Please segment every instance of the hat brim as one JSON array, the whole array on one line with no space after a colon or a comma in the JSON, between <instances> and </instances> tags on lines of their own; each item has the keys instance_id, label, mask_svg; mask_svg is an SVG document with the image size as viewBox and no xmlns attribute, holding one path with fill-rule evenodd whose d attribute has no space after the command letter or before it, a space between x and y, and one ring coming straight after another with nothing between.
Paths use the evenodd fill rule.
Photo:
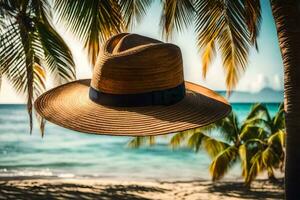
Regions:
<instances>
[{"instance_id":1,"label":"hat brim","mask_svg":"<svg viewBox=\"0 0 300 200\"><path fill-rule=\"evenodd\" d=\"M224 98L210 90L201 86L189 83L186 83L187 92L185 98L178 103L168 106L123 107L114 107L106 106L95 103L89 99L89 93L90 79L85 79L72 82L65 84L50 90L39 97L35 102L35 108L39 114L47 120L53 123L72 130L93 134L127 136L142 136L159 135L183 131L207 125L216 121L226 116L231 111L231 107Z\"/></svg>"}]
</instances>

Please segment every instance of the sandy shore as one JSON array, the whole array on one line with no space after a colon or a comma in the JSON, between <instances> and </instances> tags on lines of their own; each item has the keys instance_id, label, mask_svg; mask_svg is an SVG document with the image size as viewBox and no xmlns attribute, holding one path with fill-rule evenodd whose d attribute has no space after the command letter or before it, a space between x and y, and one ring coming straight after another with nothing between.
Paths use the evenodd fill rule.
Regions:
<instances>
[{"instance_id":1,"label":"sandy shore","mask_svg":"<svg viewBox=\"0 0 300 200\"><path fill-rule=\"evenodd\" d=\"M271 184L265 180L255 181L250 190L244 187L242 181L225 181L214 183L207 181L190 181L162 182L154 181L150 182L144 181L124 181L93 179L37 179L15 178L0 178L0 199L105 199L123 199L134 200L139 199L143 200L150 199L170 199L205 200L207 199L212 200L261 199L283 199L283 181L281 180L276 184Z\"/></svg>"}]
</instances>

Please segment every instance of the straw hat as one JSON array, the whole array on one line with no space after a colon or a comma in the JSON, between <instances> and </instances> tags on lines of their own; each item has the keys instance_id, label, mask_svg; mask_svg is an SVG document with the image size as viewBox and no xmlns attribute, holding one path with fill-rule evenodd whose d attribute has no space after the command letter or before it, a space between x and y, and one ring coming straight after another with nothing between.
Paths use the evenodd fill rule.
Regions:
<instances>
[{"instance_id":1,"label":"straw hat","mask_svg":"<svg viewBox=\"0 0 300 200\"><path fill-rule=\"evenodd\" d=\"M39 114L49 121L66 128L82 132L95 134L136 136L157 135L171 133L195 128L209 124L224 117L231 111L231 107L225 99L207 88L188 82L184 81L182 57L180 49L175 45L163 42L135 34L122 33L114 36L107 41L101 51L94 68L92 79L80 80L68 83L55 88L41 95L35 102L35 108Z\"/></svg>"}]
</instances>

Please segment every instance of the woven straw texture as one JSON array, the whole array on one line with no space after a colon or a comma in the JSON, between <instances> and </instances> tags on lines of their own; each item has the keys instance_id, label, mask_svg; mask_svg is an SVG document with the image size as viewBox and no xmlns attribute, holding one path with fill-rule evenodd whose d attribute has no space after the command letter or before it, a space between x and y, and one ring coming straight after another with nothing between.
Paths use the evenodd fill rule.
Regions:
<instances>
[{"instance_id":1,"label":"woven straw texture","mask_svg":"<svg viewBox=\"0 0 300 200\"><path fill-rule=\"evenodd\" d=\"M180 102L170 106L123 107L109 107L98 104L90 100L88 96L90 80L82 80L66 84L45 93L35 103L36 110L49 121L69 129L87 133L111 135L137 136L156 135L167 134L190 129L206 125L224 117L231 111L231 108L221 97L209 90L200 86L196 87L197 91L202 91L202 94L193 92L188 92L185 98Z\"/></svg>"},{"instance_id":2,"label":"woven straw texture","mask_svg":"<svg viewBox=\"0 0 300 200\"><path fill-rule=\"evenodd\" d=\"M92 83L92 87L106 93L115 94L132 94L159 90L176 87L184 81L183 76L182 58L180 49L175 45L167 43L163 43L153 39L134 34L124 34L117 35L108 40L101 51L94 68Z\"/></svg>"},{"instance_id":3,"label":"woven straw texture","mask_svg":"<svg viewBox=\"0 0 300 200\"><path fill-rule=\"evenodd\" d=\"M185 81L185 86L187 90L186 95L183 100L175 104L167 106L123 107L104 106L89 99L89 90L90 86L99 91L112 94L132 94L156 91L175 87L184 82L182 60L180 49L176 45L165 43L149 38L134 34L123 33L115 36L108 40L101 51L95 66L92 79L80 80L69 83L50 90L39 97L35 103L35 108L39 114L49 121L69 129L86 133L112 135L135 136L160 135L182 131L207 125L224 117L231 111L231 107L225 99L207 88L191 83Z\"/></svg>"}]
</instances>

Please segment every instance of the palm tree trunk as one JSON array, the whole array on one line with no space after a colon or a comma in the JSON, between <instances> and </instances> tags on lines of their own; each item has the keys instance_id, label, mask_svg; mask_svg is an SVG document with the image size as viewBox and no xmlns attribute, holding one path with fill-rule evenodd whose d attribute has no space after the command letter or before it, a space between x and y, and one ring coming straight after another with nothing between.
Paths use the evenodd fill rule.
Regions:
<instances>
[{"instance_id":1,"label":"palm tree trunk","mask_svg":"<svg viewBox=\"0 0 300 200\"><path fill-rule=\"evenodd\" d=\"M271 2L272 10L277 29L278 38L284 65L284 91L285 101L286 123L287 138L286 139L286 148L285 183L286 199L290 200L292 199L300 199L300 124L300 0L270 0Z\"/></svg>"}]
</instances>

